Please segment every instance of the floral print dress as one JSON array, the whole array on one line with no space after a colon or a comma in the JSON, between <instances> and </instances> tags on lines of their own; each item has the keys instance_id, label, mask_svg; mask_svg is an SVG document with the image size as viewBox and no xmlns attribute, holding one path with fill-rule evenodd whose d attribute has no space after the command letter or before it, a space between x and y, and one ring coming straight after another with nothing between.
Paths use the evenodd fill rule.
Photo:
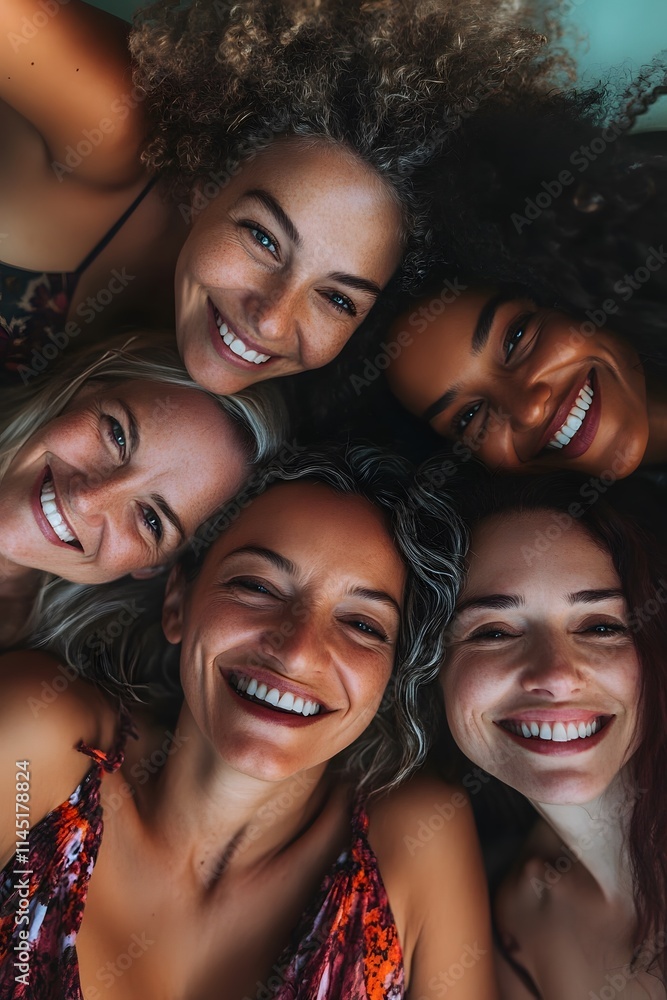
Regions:
<instances>
[{"instance_id":1,"label":"floral print dress","mask_svg":"<svg viewBox=\"0 0 667 1000\"><path fill-rule=\"evenodd\" d=\"M125 741L133 730L128 714L123 714L115 746L108 754L80 742L77 748L95 762L71 796L30 829L27 867L15 854L0 872L0 1000L84 1000L79 980L76 939L83 915L90 877L95 865L103 832L103 814L100 791L103 774L115 771L123 762ZM351 843L331 867L310 907L305 911L288 946L273 967L262 994L280 1000L402 1000L405 994L403 960L397 931L376 858L367 839L368 817L360 801L353 810ZM25 925L20 923L22 884L27 884L28 908L28 974L22 974L21 958L25 958ZM225 986L221 983L220 1000L226 1000Z\"/></svg>"}]
</instances>

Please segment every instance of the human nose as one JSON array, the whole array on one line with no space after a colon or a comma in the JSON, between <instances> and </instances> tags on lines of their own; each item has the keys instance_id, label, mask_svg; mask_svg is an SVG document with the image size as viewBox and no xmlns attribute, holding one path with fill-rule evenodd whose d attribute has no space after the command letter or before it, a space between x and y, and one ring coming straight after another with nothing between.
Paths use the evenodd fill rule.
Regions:
<instances>
[{"instance_id":1,"label":"human nose","mask_svg":"<svg viewBox=\"0 0 667 1000\"><path fill-rule=\"evenodd\" d=\"M69 489L70 503L73 510L76 514L90 521L101 520L118 498L118 483L113 470L98 470L76 473L70 478Z\"/></svg>"},{"instance_id":2,"label":"human nose","mask_svg":"<svg viewBox=\"0 0 667 1000\"><path fill-rule=\"evenodd\" d=\"M282 354L293 349L293 341L297 334L301 295L300 290L289 280L276 277L261 288L255 289L246 306L247 318L258 338L264 345L280 345Z\"/></svg>"},{"instance_id":3,"label":"human nose","mask_svg":"<svg viewBox=\"0 0 667 1000\"><path fill-rule=\"evenodd\" d=\"M544 639L532 645L527 652L528 659L521 676L522 687L529 693L544 698L562 701L580 692L584 684L583 666L574 650L561 643Z\"/></svg>"},{"instance_id":4,"label":"human nose","mask_svg":"<svg viewBox=\"0 0 667 1000\"><path fill-rule=\"evenodd\" d=\"M506 394L506 404L512 429L518 432L535 429L543 425L548 417L548 405L552 395L551 388L546 382L539 380L524 383L518 387L512 387L512 391Z\"/></svg>"},{"instance_id":5,"label":"human nose","mask_svg":"<svg viewBox=\"0 0 667 1000\"><path fill-rule=\"evenodd\" d=\"M308 612L298 605L288 607L261 636L261 652L268 657L277 660L283 673L288 676L311 676L317 673L329 659L329 652L325 626L314 613Z\"/></svg>"}]
</instances>

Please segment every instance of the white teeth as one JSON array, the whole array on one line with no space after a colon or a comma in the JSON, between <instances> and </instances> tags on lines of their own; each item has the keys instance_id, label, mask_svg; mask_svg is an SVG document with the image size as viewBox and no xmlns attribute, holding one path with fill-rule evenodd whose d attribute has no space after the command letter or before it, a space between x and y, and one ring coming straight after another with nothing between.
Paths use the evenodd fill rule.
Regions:
<instances>
[{"instance_id":1,"label":"white teeth","mask_svg":"<svg viewBox=\"0 0 667 1000\"><path fill-rule=\"evenodd\" d=\"M52 482L49 478L43 485L40 494L40 501L43 513L55 533L60 540L64 542L71 543L77 541L74 535L68 529L55 501L55 492L52 487Z\"/></svg>"},{"instance_id":2,"label":"white teeth","mask_svg":"<svg viewBox=\"0 0 667 1000\"><path fill-rule=\"evenodd\" d=\"M516 735L526 738L538 738L555 742L568 742L573 740L587 738L599 731L603 725L599 716L590 723L581 723L570 722L566 724L559 721L551 723L545 721L539 722L533 721L529 723L508 721L502 724Z\"/></svg>"},{"instance_id":3,"label":"white teeth","mask_svg":"<svg viewBox=\"0 0 667 1000\"><path fill-rule=\"evenodd\" d=\"M254 678L232 674L230 678L230 683L238 691L284 711L304 716L317 715L321 710L321 706L318 702L304 700L302 696L296 696L290 692L285 692L281 695L277 688L269 689L265 683L260 683Z\"/></svg>"},{"instance_id":4,"label":"white teeth","mask_svg":"<svg viewBox=\"0 0 667 1000\"><path fill-rule=\"evenodd\" d=\"M222 338L225 343L233 353L247 361L257 364L261 364L270 359L270 355L262 354L250 348L230 330L227 324L223 322L217 310L214 311L216 321Z\"/></svg>"},{"instance_id":5,"label":"white teeth","mask_svg":"<svg viewBox=\"0 0 667 1000\"><path fill-rule=\"evenodd\" d=\"M581 428L593 398L593 390L588 386L584 386L580 391L565 421L549 442L549 447L560 449L566 446Z\"/></svg>"}]
</instances>

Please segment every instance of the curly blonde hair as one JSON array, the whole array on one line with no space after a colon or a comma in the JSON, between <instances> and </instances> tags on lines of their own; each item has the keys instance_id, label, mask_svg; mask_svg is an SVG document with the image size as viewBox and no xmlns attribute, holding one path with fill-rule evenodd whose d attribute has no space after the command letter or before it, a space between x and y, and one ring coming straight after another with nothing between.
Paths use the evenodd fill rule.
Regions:
<instances>
[{"instance_id":1,"label":"curly blonde hair","mask_svg":"<svg viewBox=\"0 0 667 1000\"><path fill-rule=\"evenodd\" d=\"M187 197L197 183L231 176L240 163L281 137L297 136L326 139L346 145L385 179L403 207L405 251L401 274L405 287L413 287L428 266L431 239L429 185L419 185L420 169L447 146L449 137L481 104L488 110L518 103L526 92L549 92L564 67L564 56L555 49L544 54L545 37L527 23L528 13L519 21L515 0L194 0L185 5L176 0L161 0L138 14L130 40L136 82L145 94L150 128L142 159L150 170L161 174L165 192L176 199Z\"/></svg>"}]
</instances>

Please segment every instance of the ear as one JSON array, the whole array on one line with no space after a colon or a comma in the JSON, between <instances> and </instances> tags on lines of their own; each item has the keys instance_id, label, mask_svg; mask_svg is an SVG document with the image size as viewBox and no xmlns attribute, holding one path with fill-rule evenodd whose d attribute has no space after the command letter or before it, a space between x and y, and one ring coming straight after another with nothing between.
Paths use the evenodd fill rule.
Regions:
<instances>
[{"instance_id":1,"label":"ear","mask_svg":"<svg viewBox=\"0 0 667 1000\"><path fill-rule=\"evenodd\" d=\"M176 645L182 641L183 609L185 597L185 580L180 566L176 565L172 569L167 582L162 612L162 626L165 636L169 642Z\"/></svg>"},{"instance_id":2,"label":"ear","mask_svg":"<svg viewBox=\"0 0 667 1000\"><path fill-rule=\"evenodd\" d=\"M164 572L167 568L166 564L150 567L145 567L133 572L130 574L133 579L141 580L146 579L151 579Z\"/></svg>"}]
</instances>

